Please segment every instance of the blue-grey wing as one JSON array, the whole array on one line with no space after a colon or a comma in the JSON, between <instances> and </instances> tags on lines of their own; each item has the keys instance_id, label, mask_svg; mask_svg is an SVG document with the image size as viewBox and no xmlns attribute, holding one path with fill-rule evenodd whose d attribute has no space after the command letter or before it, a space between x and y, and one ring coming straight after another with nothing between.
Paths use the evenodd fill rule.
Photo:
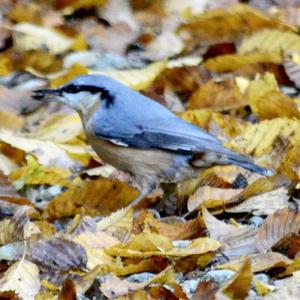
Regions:
<instances>
[{"instance_id":1,"label":"blue-grey wing","mask_svg":"<svg viewBox=\"0 0 300 300\"><path fill-rule=\"evenodd\" d=\"M160 149L189 154L205 151L222 152L224 148L218 140L203 130L172 115L168 118L162 119L149 118L144 120L136 119L132 120L128 119L124 122L120 119L113 122L107 127L107 121L104 126L102 121L95 129L95 134L104 138L108 139L117 144L124 145L131 147L145 149Z\"/></svg>"}]
</instances>

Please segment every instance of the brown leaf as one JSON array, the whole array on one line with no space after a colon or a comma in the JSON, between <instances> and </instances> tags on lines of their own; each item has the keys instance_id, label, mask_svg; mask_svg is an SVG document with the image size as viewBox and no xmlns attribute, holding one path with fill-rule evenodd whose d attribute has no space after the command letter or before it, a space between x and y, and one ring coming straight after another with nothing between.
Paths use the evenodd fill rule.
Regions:
<instances>
[{"instance_id":1,"label":"brown leaf","mask_svg":"<svg viewBox=\"0 0 300 300\"><path fill-rule=\"evenodd\" d=\"M299 118L300 114L296 102L286 95L277 91L269 91L262 96L256 100L256 103L250 103L252 109L255 104L255 109L256 113L261 120L266 119L270 119L282 117L295 118Z\"/></svg>"},{"instance_id":2,"label":"brown leaf","mask_svg":"<svg viewBox=\"0 0 300 300\"><path fill-rule=\"evenodd\" d=\"M80 182L78 186L74 186L65 192L51 200L44 212L45 216L52 218L60 218L74 215L80 212L82 207L86 210L87 213L94 214L103 215L122 207L126 207L137 195L137 191L131 187L121 182L114 180L109 180L104 178L100 178L96 180L87 180Z\"/></svg>"},{"instance_id":3,"label":"brown leaf","mask_svg":"<svg viewBox=\"0 0 300 300\"><path fill-rule=\"evenodd\" d=\"M256 51L251 53L241 54L240 53L234 54L229 54L223 55L208 59L204 64L205 68L208 70L221 73L229 72L233 72L241 69L246 66L255 64L256 63L281 63L281 56L279 51Z\"/></svg>"},{"instance_id":4,"label":"brown leaf","mask_svg":"<svg viewBox=\"0 0 300 300\"><path fill-rule=\"evenodd\" d=\"M107 275L104 281L101 285L100 288L102 292L106 297L111 298L116 298L114 297L125 295L132 291L145 288L151 283L166 284L172 284L176 282L174 277L174 273L173 268L169 267L164 270L147 281L142 283L132 283L125 280L120 279L111 274Z\"/></svg>"},{"instance_id":5,"label":"brown leaf","mask_svg":"<svg viewBox=\"0 0 300 300\"><path fill-rule=\"evenodd\" d=\"M193 195L189 197L187 207L188 205L188 211L190 212L201 208L201 206L204 206L208 208L213 208L223 206L226 204L227 200L231 199L236 196L240 194L243 189L225 189L212 187L208 186L204 186L197 189L197 190Z\"/></svg>"},{"instance_id":6,"label":"brown leaf","mask_svg":"<svg viewBox=\"0 0 300 300\"><path fill-rule=\"evenodd\" d=\"M225 222L220 221L213 216L212 216L204 207L202 211L203 215L203 220L206 226L210 236L215 239L224 244L225 249L224 254L231 258L234 258L255 253L257 253L255 242L255 238L256 230L249 226L236 226L224 223Z\"/></svg>"},{"instance_id":7,"label":"brown leaf","mask_svg":"<svg viewBox=\"0 0 300 300\"><path fill-rule=\"evenodd\" d=\"M289 259L285 256L279 253L275 252L267 252L269 253L249 255L249 259L251 260L252 269L254 273L258 273L271 270L273 268L287 268L287 271L291 265L291 263L293 264L290 259ZM242 266L244 263L244 258L238 258L238 259L222 265L218 266L218 268L223 269L229 269L237 272Z\"/></svg>"},{"instance_id":8,"label":"brown leaf","mask_svg":"<svg viewBox=\"0 0 300 300\"><path fill-rule=\"evenodd\" d=\"M220 248L221 244L215 240L208 238L201 238L195 239L184 248L180 248L174 247L171 241L167 237L160 235L152 233L142 233L135 236L126 244L117 245L110 248L106 249L106 253L116 256L127 257L140 257L142 258L154 256L172 257L177 258L184 257L192 255L199 255L204 254L208 252L214 252Z\"/></svg>"},{"instance_id":9,"label":"brown leaf","mask_svg":"<svg viewBox=\"0 0 300 300\"><path fill-rule=\"evenodd\" d=\"M245 106L246 104L245 98L238 87L233 80L228 79L221 81L209 81L203 85L200 86L192 95L189 100L188 105L188 109L200 109L207 108L215 110L215 111L222 110L236 109Z\"/></svg>"},{"instance_id":10,"label":"brown leaf","mask_svg":"<svg viewBox=\"0 0 300 300\"><path fill-rule=\"evenodd\" d=\"M62 288L58 296L58 300L76 300L77 298L75 285L72 279L66 279L63 284Z\"/></svg>"},{"instance_id":11,"label":"brown leaf","mask_svg":"<svg viewBox=\"0 0 300 300\"><path fill-rule=\"evenodd\" d=\"M245 299L248 294L252 280L253 275L252 273L251 266L251 262L249 258L245 258L244 262L243 264L239 270L228 283L227 282L223 288L222 286L222 292L226 295L232 299L236 299L237 300L241 299Z\"/></svg>"},{"instance_id":12,"label":"brown leaf","mask_svg":"<svg viewBox=\"0 0 300 300\"><path fill-rule=\"evenodd\" d=\"M218 9L210 11L195 17L189 22L181 26L181 31L190 31L194 40L197 41L226 41L234 39L238 35L242 33L250 33L263 28L274 28L282 26L279 21L249 6L242 4L238 4L236 5L230 6L225 9Z\"/></svg>"},{"instance_id":13,"label":"brown leaf","mask_svg":"<svg viewBox=\"0 0 300 300\"><path fill-rule=\"evenodd\" d=\"M295 233L296 234L298 233L300 226L300 213L294 211L287 208L282 209L278 210L273 214L267 217L267 218L259 229L255 237L256 241L256 246L259 251L263 253L269 250L276 244L283 239Z\"/></svg>"},{"instance_id":14,"label":"brown leaf","mask_svg":"<svg viewBox=\"0 0 300 300\"><path fill-rule=\"evenodd\" d=\"M290 197L288 193L288 189L286 187L282 187L277 189L251 197L243 201L242 203L230 208L226 208L226 212L238 213L251 211L252 214L257 215L268 215L273 214L276 210L284 208L289 205L288 201Z\"/></svg>"},{"instance_id":15,"label":"brown leaf","mask_svg":"<svg viewBox=\"0 0 300 300\"><path fill-rule=\"evenodd\" d=\"M219 288L217 284L215 282L211 281L200 281L194 294L192 298L192 300L215 300L215 294L218 290Z\"/></svg>"},{"instance_id":16,"label":"brown leaf","mask_svg":"<svg viewBox=\"0 0 300 300\"><path fill-rule=\"evenodd\" d=\"M189 239L205 235L204 234L203 229L200 222L198 218L189 221L183 222L175 222L169 223L157 220L152 214L149 214L145 221L145 225L144 232L147 227L152 233L158 233L167 237L172 240L182 240Z\"/></svg>"}]
</instances>

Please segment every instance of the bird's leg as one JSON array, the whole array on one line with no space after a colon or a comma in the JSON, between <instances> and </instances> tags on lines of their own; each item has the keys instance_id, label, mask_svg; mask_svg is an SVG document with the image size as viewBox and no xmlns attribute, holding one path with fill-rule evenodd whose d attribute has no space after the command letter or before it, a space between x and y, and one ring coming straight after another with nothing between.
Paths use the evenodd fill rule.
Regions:
<instances>
[{"instance_id":1,"label":"bird's leg","mask_svg":"<svg viewBox=\"0 0 300 300\"><path fill-rule=\"evenodd\" d=\"M132 203L129 204L129 207L136 207L143 199L145 197L150 193L156 188L157 184L153 182L151 183L146 183L144 182L141 186L140 192L139 196L134 199Z\"/></svg>"}]
</instances>

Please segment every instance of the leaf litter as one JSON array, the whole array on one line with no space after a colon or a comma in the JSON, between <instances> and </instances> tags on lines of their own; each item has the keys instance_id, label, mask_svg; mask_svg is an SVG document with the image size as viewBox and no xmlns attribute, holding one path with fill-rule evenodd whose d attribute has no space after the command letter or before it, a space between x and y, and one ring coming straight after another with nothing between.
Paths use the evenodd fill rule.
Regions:
<instances>
[{"instance_id":1,"label":"leaf litter","mask_svg":"<svg viewBox=\"0 0 300 300\"><path fill-rule=\"evenodd\" d=\"M23 2L6 0L0 3L0 101L0 297L11 299L106 299L298 299L300 262L299 211L300 141L299 104L300 60L299 17L300 9L298 1L237 1L187 1L83 0ZM116 79L161 103L179 115L183 119L210 132L228 147L242 154L251 156L256 163L274 170L275 176L265 178L234 166L216 166L206 169L196 178L157 190L146 198L135 211L127 206L139 194L133 179L103 162L88 144L78 115L62 104L44 105L30 98L32 90L48 87L57 87L82 74L102 74Z\"/></svg>"}]
</instances>

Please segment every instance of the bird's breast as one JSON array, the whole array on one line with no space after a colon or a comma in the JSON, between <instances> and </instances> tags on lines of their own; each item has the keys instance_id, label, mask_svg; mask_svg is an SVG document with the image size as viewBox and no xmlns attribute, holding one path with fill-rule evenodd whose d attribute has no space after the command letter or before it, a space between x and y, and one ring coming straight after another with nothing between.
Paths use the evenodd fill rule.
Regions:
<instances>
[{"instance_id":1,"label":"bird's breast","mask_svg":"<svg viewBox=\"0 0 300 300\"><path fill-rule=\"evenodd\" d=\"M171 152L154 149L141 149L126 147L114 144L114 143L99 137L96 137L92 135L88 136L88 140L95 151L101 158L104 162L113 166L120 170L131 173L137 177L146 178L159 182L175 182L180 181L185 177L191 175L192 170L188 163L189 157L182 155L178 155Z\"/></svg>"}]
</instances>

